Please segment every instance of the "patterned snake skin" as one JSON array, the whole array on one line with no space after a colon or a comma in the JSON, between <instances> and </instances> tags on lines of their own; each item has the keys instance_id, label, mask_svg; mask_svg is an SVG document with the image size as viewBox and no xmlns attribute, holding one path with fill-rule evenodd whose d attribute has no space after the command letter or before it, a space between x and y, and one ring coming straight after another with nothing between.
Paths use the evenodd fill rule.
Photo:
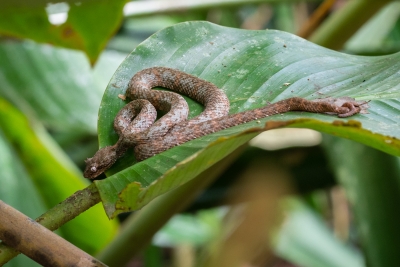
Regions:
<instances>
[{"instance_id":1,"label":"patterned snake skin","mask_svg":"<svg viewBox=\"0 0 400 267\"><path fill-rule=\"evenodd\" d=\"M170 148L200 137L234 126L272 115L293 111L302 111L318 113L334 113L341 117L347 117L359 113L361 109L358 103L352 100L345 102L339 106L331 101L318 100L312 101L297 97L289 98L264 107L235 114L229 115L229 101L225 93L213 84L192 75L173 69L162 67L154 67L137 72L132 78L127 89L126 96L134 100L119 111L114 122L114 128L120 138L115 145L102 148L91 158L87 159L84 174L86 178L94 179L114 164L116 160L124 154L129 147L134 147L136 160L140 161L160 153ZM159 86L164 87L191 97L205 106L204 112L191 120L187 120L188 112L188 106L184 98L177 93L150 89ZM168 113L155 122L156 116L156 109L163 111Z\"/></svg>"}]
</instances>

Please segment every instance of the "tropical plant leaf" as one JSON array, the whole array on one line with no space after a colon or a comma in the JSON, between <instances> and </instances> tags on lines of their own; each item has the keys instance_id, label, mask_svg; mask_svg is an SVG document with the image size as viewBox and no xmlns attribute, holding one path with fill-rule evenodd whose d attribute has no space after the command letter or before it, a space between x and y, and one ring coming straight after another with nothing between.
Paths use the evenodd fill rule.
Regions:
<instances>
[{"instance_id":1,"label":"tropical plant leaf","mask_svg":"<svg viewBox=\"0 0 400 267\"><path fill-rule=\"evenodd\" d=\"M122 18L122 9L126 1L124 0L112 1L108 0L94 1L88 1L68 0L61 3L53 4L54 2L46 0L44 1L3 1L0 4L0 34L23 38L28 38L40 42L51 43L55 45L81 50L85 52L93 64L106 45L108 40L117 29L121 22ZM62 13L66 16L66 20L59 25L50 23L52 13L51 6L56 13Z\"/></svg>"},{"instance_id":2,"label":"tropical plant leaf","mask_svg":"<svg viewBox=\"0 0 400 267\"><path fill-rule=\"evenodd\" d=\"M0 43L0 94L26 114L41 121L50 131L67 132L95 133L97 113L103 91L116 68L126 55L115 52L109 51L102 54L94 69L91 69L89 64L83 53L73 50L56 48L48 45L42 45L31 42L19 42L12 41Z\"/></svg>"},{"instance_id":3,"label":"tropical plant leaf","mask_svg":"<svg viewBox=\"0 0 400 267\"><path fill-rule=\"evenodd\" d=\"M15 208L26 215L31 218L36 218L46 211L46 206L41 199L21 161L19 159L17 153L10 145L4 135L0 126L0 166L2 173L0 191L0 199L9 205ZM11 263L7 264L7 267L22 266L31 266L35 267L40 265L35 262L24 255L14 259Z\"/></svg>"},{"instance_id":4,"label":"tropical plant leaf","mask_svg":"<svg viewBox=\"0 0 400 267\"><path fill-rule=\"evenodd\" d=\"M397 22L400 16L400 2L392 1L383 8L374 16L358 30L356 34L346 43L345 47L346 51L358 54L362 53L366 54L387 52L390 49L394 49L391 51L398 51L399 43L391 37L391 32L395 31Z\"/></svg>"},{"instance_id":5,"label":"tropical plant leaf","mask_svg":"<svg viewBox=\"0 0 400 267\"><path fill-rule=\"evenodd\" d=\"M135 49L120 66L111 81L104 95L99 112L98 130L101 147L115 143L118 138L111 125L116 114L125 104L117 95L124 94L130 78L141 69L156 66L165 66L182 70L212 82L225 91L231 102L230 114L263 106L269 103L295 96L313 99L347 96L362 100L372 100L369 104L369 114L358 114L348 119L340 119L334 116L296 112L272 116L228 129L198 139L179 146L139 163L135 164L133 155L129 152L108 174L116 173L103 181L96 181L107 213L111 217L121 212L140 208L156 196L174 188L194 177L263 130L287 126L312 128L335 135L358 141L394 155L400 155L399 126L400 93L398 89L400 80L399 67L399 54L380 57L363 57L344 54L323 48L288 33L270 30L264 31L250 31L223 27L205 22L188 22L169 27L153 35ZM188 98L191 118L203 110L201 106Z\"/></svg>"},{"instance_id":6,"label":"tropical plant leaf","mask_svg":"<svg viewBox=\"0 0 400 267\"><path fill-rule=\"evenodd\" d=\"M3 149L1 150L0 163L3 171L0 179L1 185L0 198L29 216L35 218L42 214L45 210L51 208L88 184L81 177L80 172L69 160L46 133L40 124L29 121L15 108L6 101L0 98L0 145ZM105 217L101 206L97 205L60 228L61 235L68 240L89 253L94 253L104 246L115 233L117 225Z\"/></svg>"},{"instance_id":7,"label":"tropical plant leaf","mask_svg":"<svg viewBox=\"0 0 400 267\"><path fill-rule=\"evenodd\" d=\"M364 267L365 263L362 255L354 248L339 241L319 216L316 214L299 199L295 198L289 198L283 201L286 217L285 222L278 231L275 237L275 252L281 257L300 266L317 267L321 266L330 267Z\"/></svg>"},{"instance_id":8,"label":"tropical plant leaf","mask_svg":"<svg viewBox=\"0 0 400 267\"><path fill-rule=\"evenodd\" d=\"M400 216L398 212L398 208L400 204L400 162L398 157L394 157L372 148L349 140L335 138L328 136L324 139L323 144L328 151L327 156L338 180L346 191L346 195L351 205L355 220L357 224L357 233L362 244L362 248L365 254L368 266L397 266L400 262L400 256L395 248L400 245L400 240L392 237L400 235L400 230L398 226L400 223Z\"/></svg>"}]
</instances>

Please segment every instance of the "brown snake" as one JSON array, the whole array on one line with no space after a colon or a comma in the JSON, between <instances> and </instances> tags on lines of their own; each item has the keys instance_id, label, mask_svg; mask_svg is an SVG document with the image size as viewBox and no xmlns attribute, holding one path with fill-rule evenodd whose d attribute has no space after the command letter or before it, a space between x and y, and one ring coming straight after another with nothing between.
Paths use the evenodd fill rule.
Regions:
<instances>
[{"instance_id":1,"label":"brown snake","mask_svg":"<svg viewBox=\"0 0 400 267\"><path fill-rule=\"evenodd\" d=\"M229 115L229 101L225 93L213 84L192 75L173 69L162 67L154 67L140 71L133 76L128 86L126 96L133 100L119 111L114 121L114 128L120 137L115 145L102 148L91 158L87 158L84 174L86 178L94 179L110 167L126 152L128 148L133 147L136 159L140 161L160 153L173 147L197 138L234 126L272 115L293 111L304 111L318 113L334 113L341 117L347 117L359 113L361 109L358 102L350 100L339 106L331 101L318 100L312 101L297 97L289 98L264 107L235 114ZM183 97L176 93L151 89L157 85L189 96L205 106L203 112L192 120L187 120L188 112L188 106ZM168 113L155 122L157 114L156 109L163 111Z\"/></svg>"}]
</instances>

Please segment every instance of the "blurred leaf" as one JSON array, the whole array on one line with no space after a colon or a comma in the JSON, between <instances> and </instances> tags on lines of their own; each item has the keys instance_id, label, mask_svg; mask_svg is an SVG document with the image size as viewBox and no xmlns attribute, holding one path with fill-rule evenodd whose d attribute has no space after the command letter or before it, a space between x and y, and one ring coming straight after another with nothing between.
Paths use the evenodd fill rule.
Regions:
<instances>
[{"instance_id":1,"label":"blurred leaf","mask_svg":"<svg viewBox=\"0 0 400 267\"><path fill-rule=\"evenodd\" d=\"M107 49L113 49L119 51L126 52L128 55L132 50L132 48L138 45L154 33L166 27L171 26L181 21L172 16L162 15L156 16L151 16L135 18L128 18L124 20L124 23L119 31L110 41L107 45ZM180 15L176 17L183 19Z\"/></svg>"},{"instance_id":2,"label":"blurred leaf","mask_svg":"<svg viewBox=\"0 0 400 267\"><path fill-rule=\"evenodd\" d=\"M230 114L263 106L269 103L295 96L313 99L328 97L350 96L360 100L371 100L369 114L358 114L348 121L327 115L296 112L272 116L228 129L195 140L179 146L132 166L134 159L132 154L125 156L109 173L120 172L104 180L96 182L108 215L112 216L118 213L140 208L155 197L188 181L228 154L263 130L287 126L311 128L361 142L395 155L400 155L399 111L400 107L398 86L400 81L399 66L399 54L383 57L360 57L343 54L320 47L288 33L276 31L251 31L227 28L204 22L190 22L176 25L165 29L157 33L138 46L121 65L112 79L104 95L99 113L99 136L101 147L114 144L118 138L112 127L115 114L126 104L118 98L118 94L124 94L128 83L133 74L144 68L155 66L166 66L182 70L214 83L227 93L231 103ZM203 107L187 98L191 109L190 118L199 113ZM270 122L263 128L265 122Z\"/></svg>"},{"instance_id":3,"label":"blurred leaf","mask_svg":"<svg viewBox=\"0 0 400 267\"><path fill-rule=\"evenodd\" d=\"M324 266L325 267L361 267L366 266L362 257L355 249L345 245L337 240L328 228L325 223L304 204L297 199L291 198L284 202L287 212L287 217L282 227L275 238L275 251L281 257L299 266L316 267Z\"/></svg>"},{"instance_id":4,"label":"blurred leaf","mask_svg":"<svg viewBox=\"0 0 400 267\"><path fill-rule=\"evenodd\" d=\"M346 194L354 210L355 218L358 225L358 231L363 249L367 258L368 266L374 267L383 266L400 266L400 256L397 249L400 245L400 228L398 227L400 223L400 216L398 211L400 204L400 161L398 157L394 157L364 145L347 140L339 139L326 136L324 144L327 151L328 158L331 162L332 168L339 180L346 190Z\"/></svg>"},{"instance_id":5,"label":"blurred leaf","mask_svg":"<svg viewBox=\"0 0 400 267\"><path fill-rule=\"evenodd\" d=\"M11 154L4 156L4 161L8 159L9 169L21 172L17 174L22 176L18 179L13 179L3 172L0 178L2 186L0 198L4 199L11 205L16 204L19 209L29 209L28 216L38 217L43 211L43 204L47 209L54 206L75 192L85 187L87 183L76 168L56 145L39 124L29 121L18 111L5 100L0 99L0 129L4 134L4 141L13 145L9 150ZM107 219L99 204L65 225L60 229L62 236L89 253L93 253L103 247L116 232L116 224ZM33 184L29 191L22 189ZM10 195L8 192L12 192L12 199ZM2 169L6 171L7 167ZM19 190L15 190L18 186Z\"/></svg>"},{"instance_id":6,"label":"blurred leaf","mask_svg":"<svg viewBox=\"0 0 400 267\"><path fill-rule=\"evenodd\" d=\"M149 245L145 250L143 253L143 266L150 267L158 267L163 266L163 259L164 253L163 249L159 248L155 246Z\"/></svg>"},{"instance_id":7,"label":"blurred leaf","mask_svg":"<svg viewBox=\"0 0 400 267\"><path fill-rule=\"evenodd\" d=\"M346 44L345 49L353 53L374 53L385 52L385 50L389 50L394 48L398 48L394 51L398 51L400 48L400 42L397 42L397 47L393 47L393 43L387 41L388 38L391 31L397 26L396 23L400 18L400 2L392 2L383 8L356 33Z\"/></svg>"},{"instance_id":8,"label":"blurred leaf","mask_svg":"<svg viewBox=\"0 0 400 267\"><path fill-rule=\"evenodd\" d=\"M295 10L295 6L292 4L286 3L282 3L277 5L274 7L274 14L276 29L277 29L291 33L293 33L296 31Z\"/></svg>"},{"instance_id":9,"label":"blurred leaf","mask_svg":"<svg viewBox=\"0 0 400 267\"><path fill-rule=\"evenodd\" d=\"M54 1L42 0L26 1L21 0L17 1L2 1L0 4L0 34L12 36L20 38L28 38L40 42L51 43L55 45L81 50L85 52L93 64L106 45L108 41L117 29L121 22L122 18L122 10L126 0L103 0L97 1L89 0L85 1L75 0L70 0L59 2L54 5ZM52 19L56 15L65 17L66 21L55 22L51 23Z\"/></svg>"},{"instance_id":10,"label":"blurred leaf","mask_svg":"<svg viewBox=\"0 0 400 267\"><path fill-rule=\"evenodd\" d=\"M356 249L341 242L333 235L331 230L327 227L325 222L298 198L288 198L284 200L282 207L286 215L285 223L273 235L274 250L277 255L291 262L300 266L315 267L363 267L365 264L361 254ZM217 208L217 209L204 210L195 215L176 215L153 237L153 245L169 247L184 244L201 245L212 240L216 233L224 227L222 219L225 212L224 209Z\"/></svg>"},{"instance_id":11,"label":"blurred leaf","mask_svg":"<svg viewBox=\"0 0 400 267\"><path fill-rule=\"evenodd\" d=\"M216 209L202 210L194 215L184 214L178 214L171 218L165 226L154 235L152 243L158 246L170 247L182 244L203 245L214 237L216 232L220 230L224 209Z\"/></svg>"},{"instance_id":12,"label":"blurred leaf","mask_svg":"<svg viewBox=\"0 0 400 267\"><path fill-rule=\"evenodd\" d=\"M312 34L309 38L310 41L325 47L333 49L340 50L349 39L371 18L382 8L391 2L390 0L372 1L366 0L359 0L357 1L346 1L342 7L328 17Z\"/></svg>"},{"instance_id":13,"label":"blurred leaf","mask_svg":"<svg viewBox=\"0 0 400 267\"><path fill-rule=\"evenodd\" d=\"M0 46L0 94L30 117L40 119L49 130L73 133L96 133L97 111L101 100L101 96L115 69L126 55L111 51L103 53L94 69L91 69L89 63L82 53L76 51L56 48L46 45L40 45L30 42L2 42Z\"/></svg>"},{"instance_id":14,"label":"blurred leaf","mask_svg":"<svg viewBox=\"0 0 400 267\"><path fill-rule=\"evenodd\" d=\"M2 174L0 192L0 199L22 212L29 217L34 218L39 216L46 211L46 206L42 199L38 195L33 183L14 149L9 145L2 131L0 129L0 149L2 152L0 155L0 165L2 170Z\"/></svg>"},{"instance_id":15,"label":"blurred leaf","mask_svg":"<svg viewBox=\"0 0 400 267\"><path fill-rule=\"evenodd\" d=\"M32 218L40 216L46 209L46 207L36 190L28 174L20 161L16 152L7 142L7 141L0 127L0 168L2 171L0 180L1 184L0 189L0 198L1 200L17 209L26 215ZM40 266L40 265L31 260L27 256L21 255L5 266L7 267L32 266Z\"/></svg>"}]
</instances>

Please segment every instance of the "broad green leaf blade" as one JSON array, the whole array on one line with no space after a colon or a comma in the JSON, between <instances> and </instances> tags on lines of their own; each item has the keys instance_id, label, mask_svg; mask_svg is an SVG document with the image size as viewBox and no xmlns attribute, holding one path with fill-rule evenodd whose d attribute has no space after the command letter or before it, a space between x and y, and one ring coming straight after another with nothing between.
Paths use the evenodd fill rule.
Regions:
<instances>
[{"instance_id":1,"label":"broad green leaf blade","mask_svg":"<svg viewBox=\"0 0 400 267\"><path fill-rule=\"evenodd\" d=\"M353 209L358 232L363 249L365 253L368 265L372 267L379 266L398 266L400 263L400 256L397 249L400 245L400 230L399 226L400 222L399 208L400 204L400 162L398 157L394 157L358 143L342 139L334 138L327 136L324 140L324 144L327 151L327 155L338 179L346 190L346 194Z\"/></svg>"},{"instance_id":2,"label":"broad green leaf blade","mask_svg":"<svg viewBox=\"0 0 400 267\"><path fill-rule=\"evenodd\" d=\"M55 4L51 1L16 1L2 1L0 4L0 34L24 38L28 38L39 42L48 43L69 48L78 49L84 51L87 55L93 64L106 45L109 39L117 29L121 22L122 18L122 10L126 1L122 0L112 1L108 0L94 1L86 1L70 0ZM62 14L67 17L65 22L50 24L52 14Z\"/></svg>"},{"instance_id":3,"label":"broad green leaf blade","mask_svg":"<svg viewBox=\"0 0 400 267\"><path fill-rule=\"evenodd\" d=\"M1 176L0 199L22 212L29 217L34 218L39 216L46 211L46 205L34 189L34 185L18 156L17 152L9 144L0 128L0 149L2 152L0 155L0 164L2 171Z\"/></svg>"},{"instance_id":4,"label":"broad green leaf blade","mask_svg":"<svg viewBox=\"0 0 400 267\"><path fill-rule=\"evenodd\" d=\"M116 113L126 104L117 95L124 94L130 78L139 70L154 66L166 66L179 69L212 82L225 91L231 102L230 114L256 108L290 97L297 96L312 99L331 97L349 96L361 100L371 100L369 114L359 114L346 120L327 115L296 112L272 116L225 130L187 143L132 166L134 158L131 153L121 160L109 173L125 170L105 180L97 182L107 213L111 216L117 213L139 208L158 195L186 182L253 137L255 134L240 134L250 130L255 132L289 125L318 129L322 131L362 142L392 154L400 155L400 131L398 131L400 102L399 81L400 54L382 57L362 57L343 54L320 47L288 33L277 31L250 31L223 27L204 22L188 22L164 29L149 38L135 49L120 66L110 83L103 97L99 113L99 136L101 147L114 144L118 137L111 127ZM188 98L191 118L201 111L201 106ZM128 184L134 182L122 194L118 203L118 195ZM282 121L282 123L272 123L261 129L267 121ZM207 147L217 139L213 146ZM118 212L113 208L117 204ZM309 118L304 121L298 118ZM164 174L163 178L154 182Z\"/></svg>"},{"instance_id":5,"label":"broad green leaf blade","mask_svg":"<svg viewBox=\"0 0 400 267\"><path fill-rule=\"evenodd\" d=\"M35 189L33 184L27 172L20 161L15 150L11 147L0 128L0 169L2 170L0 180L1 185L0 188L0 199L28 216L32 218L36 218L46 211L46 206ZM6 267L31 266L41 266L22 254L11 262L6 265Z\"/></svg>"},{"instance_id":6,"label":"broad green leaf blade","mask_svg":"<svg viewBox=\"0 0 400 267\"><path fill-rule=\"evenodd\" d=\"M16 204L16 208L27 205L32 208L26 215L38 217L42 211L38 204L34 207L36 197L47 209L51 208L87 185L80 173L56 145L39 124L29 121L16 109L3 99L0 99L0 129L4 136L5 142L11 145L13 150L18 154L14 156L15 161L9 162L10 168L15 169L20 168L19 162L23 164L23 168L29 176L30 182L22 179L15 179L11 182L5 168L1 174L0 181L1 185L0 198L5 197L4 192L12 192L12 200L8 195L9 205ZM101 206L97 205L60 228L61 235L71 242L89 253L97 251L104 246L115 233L116 229L116 224L105 217ZM31 184L35 185L28 191L12 190L17 187L21 189ZM28 200L29 194L36 195Z\"/></svg>"},{"instance_id":7,"label":"broad green leaf blade","mask_svg":"<svg viewBox=\"0 0 400 267\"><path fill-rule=\"evenodd\" d=\"M47 128L53 131L91 133L96 133L96 125L97 111L101 100L101 96L116 67L121 63L125 55L114 52L104 52L93 70L82 52L57 48L47 45L39 45L32 42L13 42L4 42L0 44L0 95L6 98L26 114L37 118L44 123Z\"/></svg>"},{"instance_id":8,"label":"broad green leaf blade","mask_svg":"<svg viewBox=\"0 0 400 267\"><path fill-rule=\"evenodd\" d=\"M393 51L398 51L398 44L392 40L390 40L390 32L396 28L397 21L400 17L400 2L392 1L383 8L372 18L360 28L354 36L346 43L345 47L346 51L349 51L356 54L365 53L379 53L388 51L391 49L397 49Z\"/></svg>"},{"instance_id":9,"label":"broad green leaf blade","mask_svg":"<svg viewBox=\"0 0 400 267\"><path fill-rule=\"evenodd\" d=\"M284 202L287 216L284 224L275 237L275 250L278 255L300 266L315 267L323 266L326 267L364 267L365 264L361 254L354 248L339 242L321 219L315 214L303 203L299 199L293 198L289 198Z\"/></svg>"}]
</instances>

